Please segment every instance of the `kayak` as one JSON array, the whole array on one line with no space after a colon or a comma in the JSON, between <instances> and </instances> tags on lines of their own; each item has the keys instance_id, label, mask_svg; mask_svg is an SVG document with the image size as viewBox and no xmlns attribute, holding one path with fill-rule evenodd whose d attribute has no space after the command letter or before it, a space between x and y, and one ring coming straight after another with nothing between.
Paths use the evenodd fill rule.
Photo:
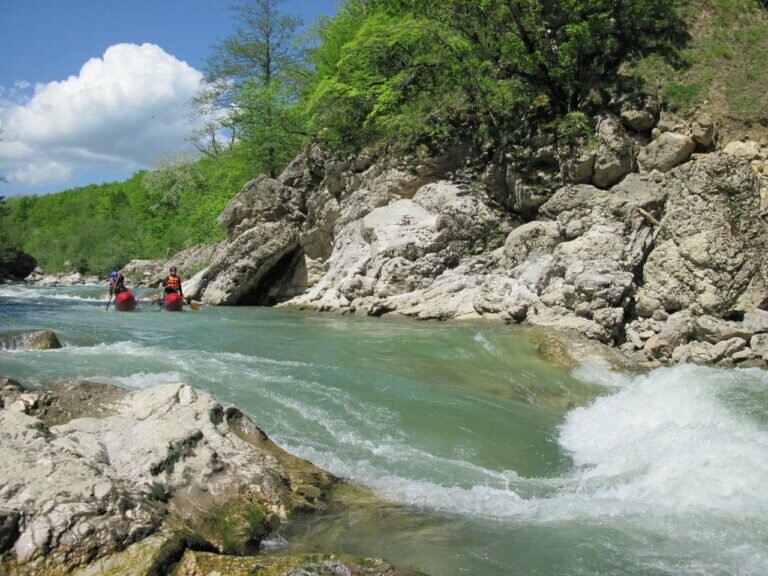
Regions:
<instances>
[{"instance_id":1,"label":"kayak","mask_svg":"<svg viewBox=\"0 0 768 576\"><path fill-rule=\"evenodd\" d=\"M164 296L162 303L162 308L167 311L182 311L183 300L182 296L177 293L169 293Z\"/></svg>"},{"instance_id":2,"label":"kayak","mask_svg":"<svg viewBox=\"0 0 768 576\"><path fill-rule=\"evenodd\" d=\"M114 308L118 311L130 311L134 310L136 306L136 302L135 298L132 293L128 290L115 294L115 303Z\"/></svg>"}]
</instances>

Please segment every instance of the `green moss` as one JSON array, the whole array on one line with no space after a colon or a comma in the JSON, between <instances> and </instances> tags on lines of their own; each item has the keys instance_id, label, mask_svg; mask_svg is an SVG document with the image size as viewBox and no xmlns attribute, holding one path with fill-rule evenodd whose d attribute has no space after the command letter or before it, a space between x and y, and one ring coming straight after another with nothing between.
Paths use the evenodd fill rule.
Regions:
<instances>
[{"instance_id":1,"label":"green moss","mask_svg":"<svg viewBox=\"0 0 768 576\"><path fill-rule=\"evenodd\" d=\"M531 337L535 353L543 360L548 363L566 369L570 369L576 366L577 362L569 352L567 347L562 341L555 337L547 334L533 334Z\"/></svg>"},{"instance_id":2,"label":"green moss","mask_svg":"<svg viewBox=\"0 0 768 576\"><path fill-rule=\"evenodd\" d=\"M200 536L214 544L219 551L226 554L242 555L255 552L261 542L277 525L277 520L270 514L259 500L257 495L252 493L245 493L235 498L222 507L215 507L208 511L194 528Z\"/></svg>"},{"instance_id":3,"label":"green moss","mask_svg":"<svg viewBox=\"0 0 768 576\"><path fill-rule=\"evenodd\" d=\"M358 576L377 574L386 574L390 576L417 576L422 573L397 568L380 559L358 558L333 554L316 554L300 556L267 556L235 557L187 551L171 576L181 576L189 574L205 575L224 574L231 576L279 576L296 571L297 572L331 576L343 573Z\"/></svg>"}]
</instances>

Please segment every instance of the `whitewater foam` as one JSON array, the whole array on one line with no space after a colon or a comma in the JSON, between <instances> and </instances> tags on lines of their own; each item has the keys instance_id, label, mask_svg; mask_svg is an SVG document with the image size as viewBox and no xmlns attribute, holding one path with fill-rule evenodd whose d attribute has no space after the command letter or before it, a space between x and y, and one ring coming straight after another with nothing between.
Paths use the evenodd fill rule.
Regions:
<instances>
[{"instance_id":1,"label":"whitewater foam","mask_svg":"<svg viewBox=\"0 0 768 576\"><path fill-rule=\"evenodd\" d=\"M111 377L107 376L93 378L97 381L115 385L131 389L145 389L169 383L187 383L186 376L180 373L171 371L173 372L161 372L157 373L141 372L134 373L123 377Z\"/></svg>"},{"instance_id":2,"label":"whitewater foam","mask_svg":"<svg viewBox=\"0 0 768 576\"><path fill-rule=\"evenodd\" d=\"M572 410L562 427L559 441L580 468L575 475L579 489L591 494L591 514L600 514L599 500L620 501L625 510L631 508L640 513L693 513L712 512L743 517L768 514L768 497L764 489L768 476L768 433L752 420L732 412L720 396L724 386L717 370L690 366L660 369L635 379L616 394L598 399L589 406ZM768 386L768 375L763 380Z\"/></svg>"},{"instance_id":3,"label":"whitewater foam","mask_svg":"<svg viewBox=\"0 0 768 576\"><path fill-rule=\"evenodd\" d=\"M723 400L723 372L707 368L684 366L657 370L647 375L632 377L601 376L602 381L611 382L613 392L567 414L558 434L559 445L573 458L574 467L568 476L547 478L522 478L513 471L493 471L473 464L439 457L407 444L404 437L379 438L378 442L356 438L353 430L347 429L335 440L353 446L358 457L353 461L317 447L296 444L291 449L332 471L371 487L378 495L402 503L437 511L537 523L566 522L592 522L598 524L605 518L620 519L635 528L651 526L654 531L680 530L682 525L701 517L736 523L737 529L746 521L756 521L768 515L768 495L763 488L768 480L768 433L753 421L733 412ZM465 482L445 482L461 469ZM768 388L768 376L761 372L753 376ZM424 469L432 469L431 477L424 477ZM328 430L339 423L328 421ZM597 370L589 367L584 374Z\"/></svg>"},{"instance_id":4,"label":"whitewater foam","mask_svg":"<svg viewBox=\"0 0 768 576\"><path fill-rule=\"evenodd\" d=\"M27 287L17 286L6 287L0 288L0 297L27 300L33 301L34 300L48 299L66 301L77 301L90 302L101 301L106 303L106 298L103 293L90 295L63 293L58 289L31 289Z\"/></svg>"}]
</instances>

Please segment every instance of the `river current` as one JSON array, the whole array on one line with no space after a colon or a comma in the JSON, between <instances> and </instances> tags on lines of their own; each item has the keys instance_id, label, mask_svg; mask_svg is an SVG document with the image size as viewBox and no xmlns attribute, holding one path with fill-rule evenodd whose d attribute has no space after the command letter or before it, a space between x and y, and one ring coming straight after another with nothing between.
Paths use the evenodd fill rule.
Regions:
<instances>
[{"instance_id":1,"label":"river current","mask_svg":"<svg viewBox=\"0 0 768 576\"><path fill-rule=\"evenodd\" d=\"M717 369L684 365L659 369L640 375L621 375L588 364L566 373L538 360L524 331L502 326L394 321L245 307L167 313L142 300L138 312L105 311L105 287L34 288L0 285L0 330L52 328L65 346L51 351L0 351L0 375L42 385L62 380L85 379L137 389L170 382L184 382L207 391L249 414L280 446L374 493L377 505L303 520L267 545L281 552L332 551L379 557L438 576L479 575L766 575L768 564L768 372L757 369Z\"/></svg>"}]
</instances>

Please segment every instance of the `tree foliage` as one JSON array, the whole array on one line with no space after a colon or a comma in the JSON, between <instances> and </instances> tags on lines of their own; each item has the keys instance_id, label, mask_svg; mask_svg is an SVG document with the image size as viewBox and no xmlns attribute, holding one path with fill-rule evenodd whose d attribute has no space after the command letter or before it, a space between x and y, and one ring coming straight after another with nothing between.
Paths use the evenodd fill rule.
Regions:
<instances>
[{"instance_id":1,"label":"tree foliage","mask_svg":"<svg viewBox=\"0 0 768 576\"><path fill-rule=\"evenodd\" d=\"M215 156L238 141L251 154L255 169L275 177L306 141L304 122L295 105L300 84L307 77L302 50L297 41L296 32L302 20L279 13L278 7L282 0L244 0L234 8L236 26L233 34L216 46L207 64L206 83L195 99L195 103L201 115L209 119L206 125L197 135L196 141L199 149L209 155Z\"/></svg>"},{"instance_id":2,"label":"tree foliage","mask_svg":"<svg viewBox=\"0 0 768 576\"><path fill-rule=\"evenodd\" d=\"M347 0L337 18L326 22L320 29L321 45L314 55L318 74L307 102L316 129L333 142L354 144L371 139L411 138L428 140L467 130L485 132L497 139L513 132L523 116L542 113L555 117L586 109L592 101L606 102L616 85L616 78L624 62L652 53L671 55L680 36L680 23L673 4L665 0L405 0Z\"/></svg>"},{"instance_id":3,"label":"tree foliage","mask_svg":"<svg viewBox=\"0 0 768 576\"><path fill-rule=\"evenodd\" d=\"M217 224L217 218L230 198L253 176L248 159L243 157L237 147L214 159L206 158L194 161L185 155L161 158L152 172L139 172L127 181L88 186L45 196L22 196L9 199L0 213L0 237L4 236L8 246L16 246L35 257L44 270L49 272L78 270L90 273L104 272L138 258L160 258L197 244L214 242L223 238L224 233Z\"/></svg>"},{"instance_id":4,"label":"tree foliage","mask_svg":"<svg viewBox=\"0 0 768 576\"><path fill-rule=\"evenodd\" d=\"M6 228L4 226L0 228L0 272L4 269L6 263L11 261L15 256L16 251L15 247L11 242L8 236ZM5 197L0 196L0 220L7 215L8 209L5 203Z\"/></svg>"}]
</instances>

